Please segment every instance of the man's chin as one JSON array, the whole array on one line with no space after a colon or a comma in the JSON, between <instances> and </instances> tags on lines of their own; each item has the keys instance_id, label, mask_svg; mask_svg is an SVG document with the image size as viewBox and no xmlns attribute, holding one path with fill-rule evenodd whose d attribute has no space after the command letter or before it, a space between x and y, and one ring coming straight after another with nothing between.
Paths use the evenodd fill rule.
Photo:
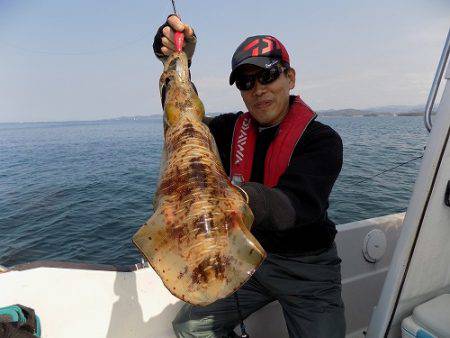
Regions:
<instances>
[{"instance_id":1,"label":"man's chin","mask_svg":"<svg viewBox=\"0 0 450 338\"><path fill-rule=\"evenodd\" d=\"M265 112L266 116L271 116L267 118L262 118L256 119L260 125L260 126L265 127L269 127L275 124L276 118L275 114L271 113L266 113Z\"/></svg>"}]
</instances>

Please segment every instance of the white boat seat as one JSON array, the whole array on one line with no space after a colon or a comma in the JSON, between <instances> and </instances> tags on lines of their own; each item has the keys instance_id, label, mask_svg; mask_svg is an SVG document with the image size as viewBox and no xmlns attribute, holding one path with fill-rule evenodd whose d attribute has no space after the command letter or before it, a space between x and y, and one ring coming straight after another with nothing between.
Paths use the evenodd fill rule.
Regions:
<instances>
[{"instance_id":1,"label":"white boat seat","mask_svg":"<svg viewBox=\"0 0 450 338\"><path fill-rule=\"evenodd\" d=\"M450 294L443 294L424 303L415 307L412 315L404 319L402 323L402 336L405 337L450 337Z\"/></svg>"}]
</instances>

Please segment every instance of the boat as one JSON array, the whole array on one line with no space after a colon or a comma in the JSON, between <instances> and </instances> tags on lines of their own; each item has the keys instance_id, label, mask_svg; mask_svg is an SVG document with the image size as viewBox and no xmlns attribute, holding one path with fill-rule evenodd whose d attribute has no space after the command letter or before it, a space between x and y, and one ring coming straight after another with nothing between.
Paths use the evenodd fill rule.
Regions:
<instances>
[{"instance_id":1,"label":"boat","mask_svg":"<svg viewBox=\"0 0 450 338\"><path fill-rule=\"evenodd\" d=\"M426 107L425 121L430 133L425 152L406 213L399 213L338 225L336 243L342 262L342 292L345 306L347 325L346 338L367 337L436 337L450 337L450 194L450 67L447 67L450 48L450 35L449 31ZM182 303L167 290L155 272L143 261L131 266L115 266L47 261L38 261L0 269L0 307L19 303L33 308L41 319L43 336L49 338L102 337L113 338L174 337L171 322ZM264 338L273 337L289 337L279 304L274 301L245 320L246 329L252 337ZM431 113L441 79L446 67L445 86L432 126Z\"/></svg>"}]
</instances>

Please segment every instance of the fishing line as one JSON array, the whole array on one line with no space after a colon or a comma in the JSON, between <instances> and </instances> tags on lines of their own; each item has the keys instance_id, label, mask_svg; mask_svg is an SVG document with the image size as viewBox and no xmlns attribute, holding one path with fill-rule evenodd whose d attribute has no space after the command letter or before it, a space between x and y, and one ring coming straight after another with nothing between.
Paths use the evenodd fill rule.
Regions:
<instances>
[{"instance_id":1,"label":"fishing line","mask_svg":"<svg viewBox=\"0 0 450 338\"><path fill-rule=\"evenodd\" d=\"M355 183L353 183L357 185L372 179L383 174L384 173L395 170L396 169L400 167L416 160L420 159L425 155L423 154L421 155L413 158L405 162L399 164L395 166L388 169L382 171L370 177L364 179Z\"/></svg>"},{"instance_id":2,"label":"fishing line","mask_svg":"<svg viewBox=\"0 0 450 338\"><path fill-rule=\"evenodd\" d=\"M115 46L104 49L98 50L79 51L69 52L64 52L48 50L41 50L30 48L25 47L12 43L0 39L0 44L18 50L25 52L37 54L52 55L87 55L102 54L122 49L129 46L134 44L151 36L147 31L139 36L135 39L121 43Z\"/></svg>"},{"instance_id":3,"label":"fishing line","mask_svg":"<svg viewBox=\"0 0 450 338\"><path fill-rule=\"evenodd\" d=\"M178 16L178 13L176 9L175 2L174 0L171 0L174 14Z\"/></svg>"}]
</instances>

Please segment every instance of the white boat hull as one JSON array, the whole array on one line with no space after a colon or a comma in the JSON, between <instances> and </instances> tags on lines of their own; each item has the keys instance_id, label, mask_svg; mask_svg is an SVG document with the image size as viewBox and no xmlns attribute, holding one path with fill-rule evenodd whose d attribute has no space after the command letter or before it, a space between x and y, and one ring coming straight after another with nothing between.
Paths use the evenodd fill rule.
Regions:
<instances>
[{"instance_id":1,"label":"white boat hull","mask_svg":"<svg viewBox=\"0 0 450 338\"><path fill-rule=\"evenodd\" d=\"M165 288L157 275L151 268L138 265L124 269L106 266L57 262L38 262L19 266L0 275L0 307L18 303L34 308L41 319L43 336L49 338L105 337L111 338L174 337L171 323L182 303ZM348 337L357 336L368 324L372 309L378 299L401 226L404 214L396 214L337 226L339 230L336 240L339 253L342 258L343 296L346 307L347 327ZM251 316L246 321L247 331L254 337L288 337L287 331L279 304L272 303ZM388 244L385 255L376 263L369 263L363 258L362 247L366 234L375 228L384 231ZM113 271L118 269L130 271Z\"/></svg>"}]
</instances>

